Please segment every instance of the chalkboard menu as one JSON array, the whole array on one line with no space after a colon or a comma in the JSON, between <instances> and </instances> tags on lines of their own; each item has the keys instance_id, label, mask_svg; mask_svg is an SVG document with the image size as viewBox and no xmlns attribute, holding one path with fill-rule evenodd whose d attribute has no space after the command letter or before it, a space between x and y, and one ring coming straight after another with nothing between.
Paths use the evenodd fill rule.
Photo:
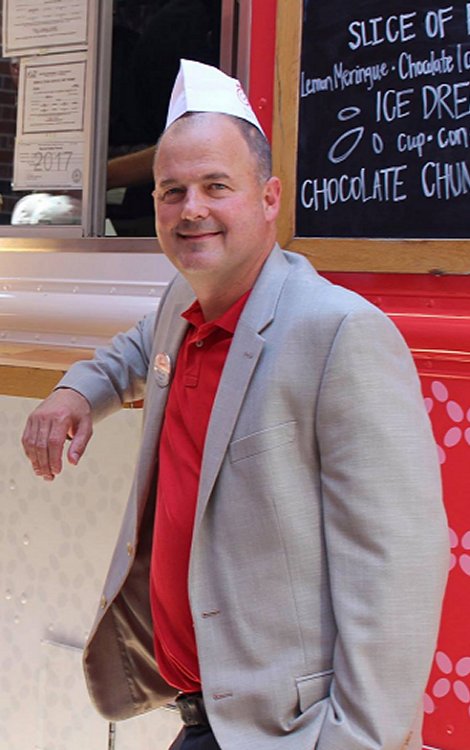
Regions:
<instances>
[{"instance_id":1,"label":"chalkboard menu","mask_svg":"<svg viewBox=\"0 0 470 750\"><path fill-rule=\"evenodd\" d=\"M295 204L295 237L440 238L470 237L470 2L384 2L380 0L304 0L300 56L296 191Z\"/></svg>"}]
</instances>

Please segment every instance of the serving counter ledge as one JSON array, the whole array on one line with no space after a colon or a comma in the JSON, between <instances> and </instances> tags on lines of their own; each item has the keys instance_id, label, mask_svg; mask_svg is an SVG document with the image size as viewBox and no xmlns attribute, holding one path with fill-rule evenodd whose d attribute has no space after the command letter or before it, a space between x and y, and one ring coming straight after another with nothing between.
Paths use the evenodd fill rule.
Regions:
<instances>
[{"instance_id":1,"label":"serving counter ledge","mask_svg":"<svg viewBox=\"0 0 470 750\"><path fill-rule=\"evenodd\" d=\"M92 357L96 347L107 344L115 333L128 329L140 319L155 310L168 283L174 274L174 268L162 254L118 253L65 253L7 252L0 252L0 395L42 398L46 396L75 361Z\"/></svg>"}]
</instances>

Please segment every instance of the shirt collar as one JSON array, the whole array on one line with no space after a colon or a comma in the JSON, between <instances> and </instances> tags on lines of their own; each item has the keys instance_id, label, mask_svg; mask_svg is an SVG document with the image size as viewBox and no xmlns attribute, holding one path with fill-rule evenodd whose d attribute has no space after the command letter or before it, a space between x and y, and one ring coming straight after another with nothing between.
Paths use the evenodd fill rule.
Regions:
<instances>
[{"instance_id":1,"label":"shirt collar","mask_svg":"<svg viewBox=\"0 0 470 750\"><path fill-rule=\"evenodd\" d=\"M204 332L207 333L217 327L222 329L232 334L234 333L240 316L252 289L250 289L234 302L230 308L217 318L210 322L206 323L199 301L197 299L180 315L185 319L193 326L197 329L202 329L204 325Z\"/></svg>"}]
</instances>

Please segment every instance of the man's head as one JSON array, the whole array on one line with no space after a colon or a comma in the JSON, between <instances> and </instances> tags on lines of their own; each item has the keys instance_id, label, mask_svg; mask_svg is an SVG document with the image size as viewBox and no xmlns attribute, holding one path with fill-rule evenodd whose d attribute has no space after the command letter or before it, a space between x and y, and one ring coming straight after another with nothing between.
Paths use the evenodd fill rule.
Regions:
<instances>
[{"instance_id":1,"label":"man's head","mask_svg":"<svg viewBox=\"0 0 470 750\"><path fill-rule=\"evenodd\" d=\"M256 164L256 168L260 182L268 180L272 175L272 154L270 144L263 132L251 123L239 117L230 115L226 115L238 129L241 135L245 141L255 160ZM203 112L187 112L178 119L182 121L204 114ZM166 131L164 131L158 140L155 148L154 167L155 168L159 148Z\"/></svg>"},{"instance_id":2,"label":"man's head","mask_svg":"<svg viewBox=\"0 0 470 750\"><path fill-rule=\"evenodd\" d=\"M257 173L261 182L269 180L272 175L272 158L270 145L265 135L257 128L246 120L236 117L229 117L239 130L255 160Z\"/></svg>"},{"instance_id":3,"label":"man's head","mask_svg":"<svg viewBox=\"0 0 470 750\"><path fill-rule=\"evenodd\" d=\"M271 177L270 150L264 135L250 123L228 115L203 112L181 116L166 130L158 143L155 160L155 203L157 235L165 253L188 279L198 294L198 287L217 284L242 291L251 287L275 241L275 221L279 210L280 184L276 177Z\"/></svg>"}]
</instances>

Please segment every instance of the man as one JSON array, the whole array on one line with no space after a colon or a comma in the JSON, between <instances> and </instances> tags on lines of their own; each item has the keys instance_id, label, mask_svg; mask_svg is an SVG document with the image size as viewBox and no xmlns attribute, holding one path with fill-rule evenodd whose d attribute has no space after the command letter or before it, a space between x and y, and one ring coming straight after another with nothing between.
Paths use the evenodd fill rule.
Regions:
<instances>
[{"instance_id":1,"label":"man","mask_svg":"<svg viewBox=\"0 0 470 750\"><path fill-rule=\"evenodd\" d=\"M435 644L447 561L447 541L435 448L409 351L391 322L363 299L320 278L302 256L282 252L275 242L275 223L280 201L280 180L270 175L267 143L235 83L213 69L183 61L171 101L168 126L157 147L155 162L156 226L161 245L180 272L161 303L156 319L149 317L88 362L74 366L51 397L28 419L24 446L37 474L51 480L60 472L63 441L70 434L69 461L77 463L91 434L91 423L146 391L142 446L128 508L105 587L101 608L85 651L84 662L90 692L99 710L110 719L126 718L165 703L180 691L177 701L186 725L173 748L239 750L420 750L421 703Z\"/></svg>"}]
</instances>

